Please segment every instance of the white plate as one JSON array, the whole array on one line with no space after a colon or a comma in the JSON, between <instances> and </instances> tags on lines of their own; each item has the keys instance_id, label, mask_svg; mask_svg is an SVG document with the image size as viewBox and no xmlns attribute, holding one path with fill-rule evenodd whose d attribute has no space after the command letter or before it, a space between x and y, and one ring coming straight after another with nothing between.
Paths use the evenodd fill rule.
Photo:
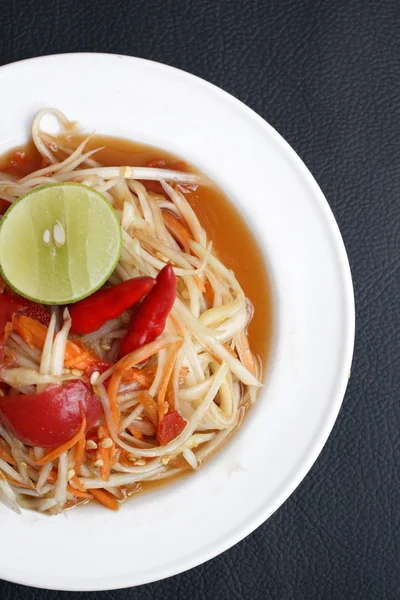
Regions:
<instances>
[{"instance_id":1,"label":"white plate","mask_svg":"<svg viewBox=\"0 0 400 600\"><path fill-rule=\"evenodd\" d=\"M23 584L63 590L96 590L138 585L173 575L204 562L241 540L270 516L296 488L318 456L332 428L342 401L350 371L354 334L354 307L351 275L342 239L328 204L306 167L283 139L267 123L239 101L214 86L188 74L160 64L122 56L90 54L48 56L13 64L0 68L0 113L3 117L0 138L0 152L25 140L33 115L42 107L55 106L90 130L123 136L157 145L180 155L207 172L239 207L256 236L269 265L274 305L274 339L265 388L235 439L200 472L174 485L130 501L116 515L93 505L54 518L26 512L20 517L0 507L1 546L0 557L0 577Z\"/></svg>"}]
</instances>

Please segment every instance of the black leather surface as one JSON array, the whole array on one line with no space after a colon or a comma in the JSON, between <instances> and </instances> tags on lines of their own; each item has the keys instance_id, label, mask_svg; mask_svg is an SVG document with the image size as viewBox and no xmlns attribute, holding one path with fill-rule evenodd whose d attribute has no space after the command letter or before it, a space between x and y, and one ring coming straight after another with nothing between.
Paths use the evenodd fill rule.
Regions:
<instances>
[{"instance_id":1,"label":"black leather surface","mask_svg":"<svg viewBox=\"0 0 400 600\"><path fill-rule=\"evenodd\" d=\"M269 121L299 153L320 184L338 220L348 251L354 278L357 307L357 336L352 376L340 416L324 451L303 483L281 509L251 536L213 561L174 578L143 587L93 595L101 600L206 599L338 599L391 599L400 598L400 474L400 401L399 394L400 350L399 318L400 150L400 6L397 0L245 0L235 6L234 0L172 0L100 1L20 0L10 7L3 1L0 8L0 60L1 64L36 55L74 51L104 51L136 55L174 65L210 80L244 101ZM34 590L0 581L1 600L77 600L85 595ZM30 552L34 552L34 540L26 540ZM0 532L0 549L7 551Z\"/></svg>"}]
</instances>

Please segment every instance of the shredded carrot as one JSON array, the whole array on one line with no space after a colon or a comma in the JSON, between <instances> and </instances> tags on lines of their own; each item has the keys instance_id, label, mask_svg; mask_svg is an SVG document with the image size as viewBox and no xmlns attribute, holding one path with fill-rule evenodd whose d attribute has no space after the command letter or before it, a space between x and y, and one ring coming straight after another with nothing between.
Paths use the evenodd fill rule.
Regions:
<instances>
[{"instance_id":1,"label":"shredded carrot","mask_svg":"<svg viewBox=\"0 0 400 600\"><path fill-rule=\"evenodd\" d=\"M13 330L21 336L30 347L35 347L41 350L43 349L47 333L47 327L39 322L24 315L19 315L15 317L13 324ZM94 363L99 361L98 357L92 354L80 343L73 342L68 340L66 344L65 355L65 366L68 368L75 368L84 370Z\"/></svg>"},{"instance_id":2,"label":"shredded carrot","mask_svg":"<svg viewBox=\"0 0 400 600\"><path fill-rule=\"evenodd\" d=\"M132 368L124 371L123 379L137 381L142 388L146 389L150 387L154 379L156 367L154 366L141 369L137 368Z\"/></svg>"},{"instance_id":3,"label":"shredded carrot","mask_svg":"<svg viewBox=\"0 0 400 600\"><path fill-rule=\"evenodd\" d=\"M85 491L85 489L83 485L80 482L76 474L75 476L71 478L71 480L78 489L79 490L83 492Z\"/></svg>"},{"instance_id":4,"label":"shredded carrot","mask_svg":"<svg viewBox=\"0 0 400 600\"><path fill-rule=\"evenodd\" d=\"M103 489L91 489L90 492L98 502L102 504L111 510L118 510L119 506L118 502L114 496L107 491Z\"/></svg>"},{"instance_id":5,"label":"shredded carrot","mask_svg":"<svg viewBox=\"0 0 400 600\"><path fill-rule=\"evenodd\" d=\"M112 446L108 448L102 448L99 442L98 450L97 454L99 459L103 462L103 466L101 468L101 476L104 481L108 480L110 474L111 464L111 460L113 456L115 448L115 444L113 440ZM106 426L100 425L98 428L98 437L100 442L106 438L112 439L110 435L109 431Z\"/></svg>"},{"instance_id":6,"label":"shredded carrot","mask_svg":"<svg viewBox=\"0 0 400 600\"><path fill-rule=\"evenodd\" d=\"M190 254L190 250L189 241L193 240L192 236L188 230L182 223L173 213L166 209L161 210L166 227L169 232L187 254Z\"/></svg>"},{"instance_id":7,"label":"shredded carrot","mask_svg":"<svg viewBox=\"0 0 400 600\"><path fill-rule=\"evenodd\" d=\"M247 334L243 331L239 332L241 333L236 334L235 339L236 347L238 354L239 358L242 363L252 374L256 374L256 370L252 354L249 346Z\"/></svg>"},{"instance_id":8,"label":"shredded carrot","mask_svg":"<svg viewBox=\"0 0 400 600\"><path fill-rule=\"evenodd\" d=\"M120 359L116 365L107 388L111 411L116 428L119 423L119 409L118 405L117 394L120 383L124 377L125 372L144 360L146 360L156 353L166 345L161 339L148 344L148 353L146 357L144 357L142 348L139 348Z\"/></svg>"},{"instance_id":9,"label":"shredded carrot","mask_svg":"<svg viewBox=\"0 0 400 600\"><path fill-rule=\"evenodd\" d=\"M178 342L173 344L166 359L159 388L157 402L158 400L158 421L160 424L165 413L164 408L164 403L168 385L176 359L178 353L182 345L182 342Z\"/></svg>"},{"instance_id":10,"label":"shredded carrot","mask_svg":"<svg viewBox=\"0 0 400 600\"><path fill-rule=\"evenodd\" d=\"M17 464L15 460L12 455L9 454L5 449L0 446L0 458L2 459L11 465L16 466Z\"/></svg>"},{"instance_id":11,"label":"shredded carrot","mask_svg":"<svg viewBox=\"0 0 400 600\"><path fill-rule=\"evenodd\" d=\"M24 315L19 315L15 320L14 327L15 331L20 335L29 346L34 347L41 349L43 348L46 336L47 331L47 327L39 322Z\"/></svg>"},{"instance_id":12,"label":"shredded carrot","mask_svg":"<svg viewBox=\"0 0 400 600\"><path fill-rule=\"evenodd\" d=\"M50 483L55 483L57 479L57 471L54 469L52 469L49 474L47 478L47 481Z\"/></svg>"},{"instance_id":13,"label":"shredded carrot","mask_svg":"<svg viewBox=\"0 0 400 600\"><path fill-rule=\"evenodd\" d=\"M204 294L205 292L205 284L201 281L200 277L196 275L195 277L194 275L194 279L196 283L196 284L201 292Z\"/></svg>"},{"instance_id":14,"label":"shredded carrot","mask_svg":"<svg viewBox=\"0 0 400 600\"><path fill-rule=\"evenodd\" d=\"M135 438L139 440L143 440L144 438L143 434L137 429L136 429L134 425L131 425L127 427L128 430Z\"/></svg>"},{"instance_id":15,"label":"shredded carrot","mask_svg":"<svg viewBox=\"0 0 400 600\"><path fill-rule=\"evenodd\" d=\"M150 419L156 428L158 420L157 405L154 399L148 392L144 391L139 396L139 402L143 407Z\"/></svg>"},{"instance_id":16,"label":"shredded carrot","mask_svg":"<svg viewBox=\"0 0 400 600\"><path fill-rule=\"evenodd\" d=\"M210 309L213 306L214 302L214 294L213 289L208 279L206 279L205 286L205 298Z\"/></svg>"},{"instance_id":17,"label":"shredded carrot","mask_svg":"<svg viewBox=\"0 0 400 600\"><path fill-rule=\"evenodd\" d=\"M92 357L91 353L87 350L83 350L85 351L82 351L77 355L71 358L65 359L64 363L64 367L67 368L80 368L80 365L85 365L86 367L86 362L87 360L89 365L90 364L90 360Z\"/></svg>"},{"instance_id":18,"label":"shredded carrot","mask_svg":"<svg viewBox=\"0 0 400 600\"><path fill-rule=\"evenodd\" d=\"M235 352L228 343L224 343L223 345L228 352L235 358L237 358L237 356Z\"/></svg>"},{"instance_id":19,"label":"shredded carrot","mask_svg":"<svg viewBox=\"0 0 400 600\"><path fill-rule=\"evenodd\" d=\"M178 335L183 335L182 329L180 325L178 320L171 314L170 313L169 317L171 320L177 331Z\"/></svg>"},{"instance_id":20,"label":"shredded carrot","mask_svg":"<svg viewBox=\"0 0 400 600\"><path fill-rule=\"evenodd\" d=\"M143 362L158 352L167 345L162 339L157 339L146 346L138 348L129 354L121 358L115 366L115 370L114 373L117 372L121 373L135 366L139 363ZM143 348L146 348L148 351L147 355L143 357Z\"/></svg>"},{"instance_id":21,"label":"shredded carrot","mask_svg":"<svg viewBox=\"0 0 400 600\"><path fill-rule=\"evenodd\" d=\"M80 438L84 436L86 428L86 419L84 415L83 410L81 410L82 416L82 422L79 431L68 441L46 455L40 459L35 461L37 465L42 466L54 460L60 456L65 452L70 449L78 442Z\"/></svg>"},{"instance_id":22,"label":"shredded carrot","mask_svg":"<svg viewBox=\"0 0 400 600\"><path fill-rule=\"evenodd\" d=\"M117 396L117 392L121 381L123 377L123 372L116 370L112 375L109 383L107 389L110 405L111 411L115 425L118 426L120 413L118 405Z\"/></svg>"},{"instance_id":23,"label":"shredded carrot","mask_svg":"<svg viewBox=\"0 0 400 600\"><path fill-rule=\"evenodd\" d=\"M78 473L83 462L85 453L86 439L85 435L83 435L78 441L76 445L74 461L75 461L74 468L75 472Z\"/></svg>"},{"instance_id":24,"label":"shredded carrot","mask_svg":"<svg viewBox=\"0 0 400 600\"><path fill-rule=\"evenodd\" d=\"M165 401L167 402L169 406L169 410L171 411L175 410L175 403L174 392L172 388L171 382L169 382L169 384L167 388Z\"/></svg>"},{"instance_id":25,"label":"shredded carrot","mask_svg":"<svg viewBox=\"0 0 400 600\"><path fill-rule=\"evenodd\" d=\"M90 494L89 493L78 490L69 485L67 487L67 491L74 496L78 498L91 499L94 497Z\"/></svg>"},{"instance_id":26,"label":"shredded carrot","mask_svg":"<svg viewBox=\"0 0 400 600\"><path fill-rule=\"evenodd\" d=\"M5 474L4 476L7 480L10 483L14 486L19 487L25 489L33 489L33 485L22 483L17 481Z\"/></svg>"}]
</instances>

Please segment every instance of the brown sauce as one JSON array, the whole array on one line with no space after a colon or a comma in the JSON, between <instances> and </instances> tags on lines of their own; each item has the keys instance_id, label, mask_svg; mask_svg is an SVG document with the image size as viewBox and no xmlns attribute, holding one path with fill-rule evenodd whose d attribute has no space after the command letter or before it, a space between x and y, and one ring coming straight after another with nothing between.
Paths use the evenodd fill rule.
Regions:
<instances>
[{"instance_id":1,"label":"brown sauce","mask_svg":"<svg viewBox=\"0 0 400 600\"><path fill-rule=\"evenodd\" d=\"M251 349L260 357L265 374L272 336L272 307L270 287L266 266L259 248L250 230L237 209L217 186L213 185L208 187L200 186L195 190L186 192L186 196L196 213L209 238L213 241L214 248L222 262L229 268L233 270L246 295L251 301L254 307L254 315L249 328L249 340ZM159 160L165 161L167 167L194 172L196 169L178 157L157 148L120 138L96 135L88 142L87 149L106 146L92 157L105 166L147 166L150 161ZM29 143L19 148L11 150L0 157L0 171L6 169L11 171L15 169L22 176L41 167L42 160L33 143ZM59 140L60 144L75 148L86 136L73 133ZM141 486L147 491L154 490L175 478L145 483ZM22 154L14 168L13 161L17 150Z\"/></svg>"}]
</instances>

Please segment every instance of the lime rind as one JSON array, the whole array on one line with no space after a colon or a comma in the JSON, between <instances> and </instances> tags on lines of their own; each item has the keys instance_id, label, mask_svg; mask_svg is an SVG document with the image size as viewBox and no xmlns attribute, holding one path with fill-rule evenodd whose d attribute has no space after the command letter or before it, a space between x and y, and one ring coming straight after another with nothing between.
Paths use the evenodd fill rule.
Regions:
<instances>
[{"instance_id":1,"label":"lime rind","mask_svg":"<svg viewBox=\"0 0 400 600\"><path fill-rule=\"evenodd\" d=\"M45 304L70 304L88 296L98 289L106 282L118 263L122 246L122 232L118 216L113 208L101 193L87 186L72 182L65 182L37 187L23 195L10 206L2 218L0 226L0 268L6 283L19 294L31 300ZM59 221L63 229L67 232L65 245L55 248L53 243L49 244L40 243L42 232L54 224L55 219ZM15 276L18 271L25 274L21 286L21 276ZM11 238L7 249L7 238ZM12 246L13 253L10 257L10 250Z\"/></svg>"}]
</instances>

